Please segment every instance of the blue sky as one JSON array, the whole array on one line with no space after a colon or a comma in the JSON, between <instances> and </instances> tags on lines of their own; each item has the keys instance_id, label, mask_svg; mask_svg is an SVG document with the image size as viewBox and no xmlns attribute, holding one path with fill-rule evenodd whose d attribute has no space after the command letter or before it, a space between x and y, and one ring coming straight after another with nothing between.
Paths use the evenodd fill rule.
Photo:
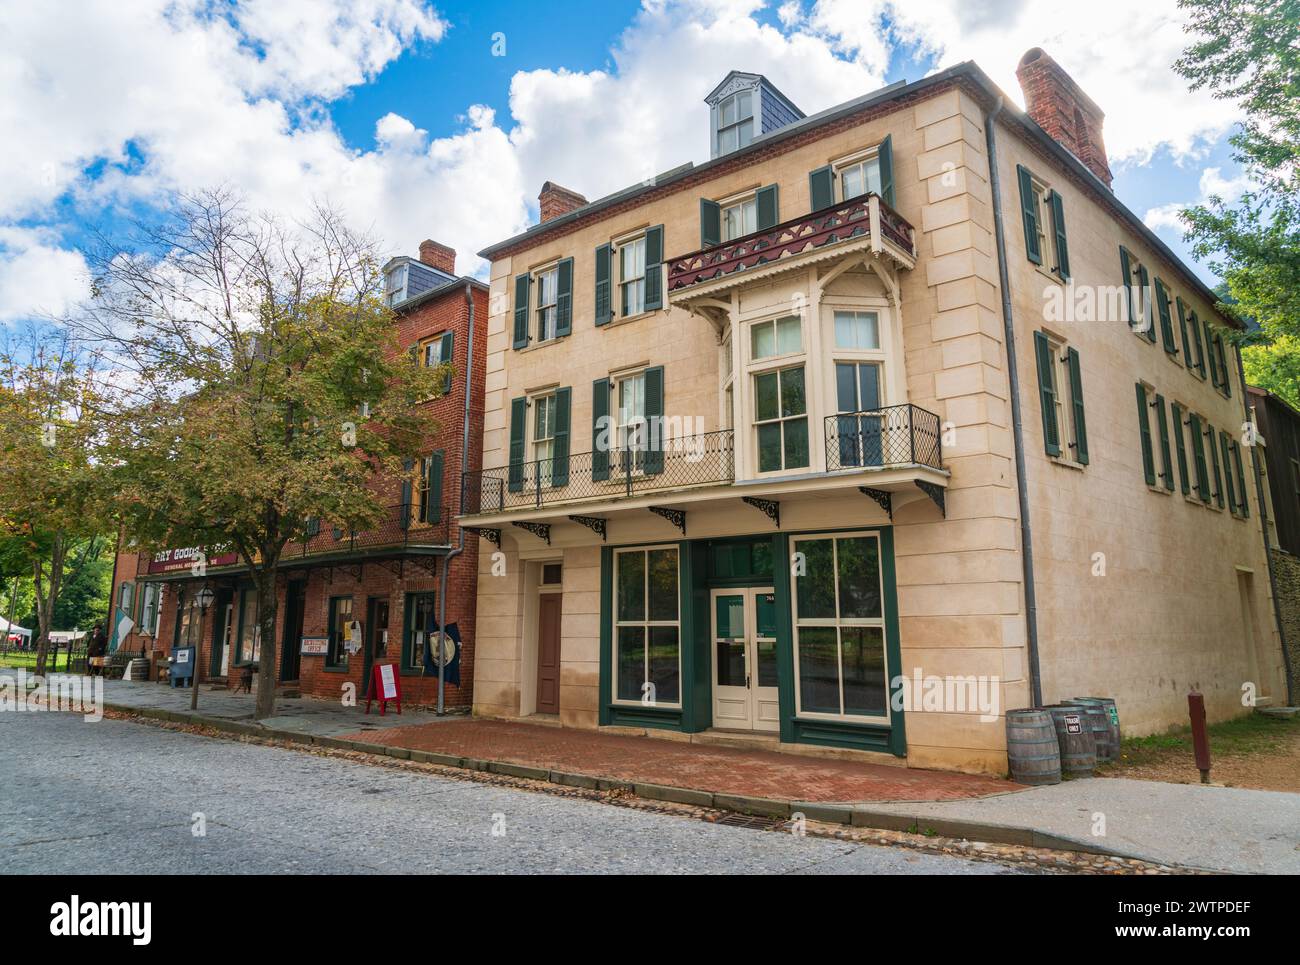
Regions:
<instances>
[{"instance_id":1,"label":"blue sky","mask_svg":"<svg viewBox=\"0 0 1300 965\"><path fill-rule=\"evenodd\" d=\"M314 199L329 198L394 252L409 251L429 235L456 247L462 272L485 270L475 252L534 221L540 183L551 178L593 198L706 153L703 96L731 67L765 72L809 114L893 81L973 58L1017 101L1014 66L1023 50L1040 44L1064 66L1107 112L1106 135L1118 195L1180 253L1184 248L1174 212L1211 190L1238 192L1242 184L1225 142L1236 117L1231 106L1188 91L1168 66L1186 44L1174 0L1153 0L1138 7L1115 0L1080 5L1052 0L937 0L919 5L888 0L606 0L600 3L438 2L419 0L141 0L138 5L79 4L75 18L17 0L0 0L0 25L14 70L0 73L0 135L26 149L0 156L0 322L65 309L86 290L80 248L98 225L117 230L132 215L146 217L181 191L222 183L237 187L255 206L294 215Z\"/></svg>"}]
</instances>

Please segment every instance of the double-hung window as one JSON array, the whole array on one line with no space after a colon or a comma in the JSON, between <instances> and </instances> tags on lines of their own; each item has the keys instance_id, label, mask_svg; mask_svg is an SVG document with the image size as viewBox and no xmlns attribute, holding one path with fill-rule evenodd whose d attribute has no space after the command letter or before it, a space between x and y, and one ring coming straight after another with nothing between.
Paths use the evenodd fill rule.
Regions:
<instances>
[{"instance_id":1,"label":"double-hung window","mask_svg":"<svg viewBox=\"0 0 1300 965\"><path fill-rule=\"evenodd\" d=\"M800 316L787 316L777 319L751 324L751 359L755 361L773 357L798 353L802 351L802 328Z\"/></svg>"},{"instance_id":2,"label":"double-hung window","mask_svg":"<svg viewBox=\"0 0 1300 965\"><path fill-rule=\"evenodd\" d=\"M855 719L888 719L888 676L879 535L873 533L801 537L793 540L792 547L798 564L794 595L796 710L800 716L824 716Z\"/></svg>"},{"instance_id":3,"label":"double-hung window","mask_svg":"<svg viewBox=\"0 0 1300 965\"><path fill-rule=\"evenodd\" d=\"M239 633L237 638L236 663L255 663L260 657L260 623L256 588L246 587L240 591L239 616Z\"/></svg>"},{"instance_id":4,"label":"double-hung window","mask_svg":"<svg viewBox=\"0 0 1300 965\"><path fill-rule=\"evenodd\" d=\"M649 442L649 428L646 417L646 379L644 371L636 374L625 376L617 380L615 389L616 395L616 444L624 459L632 459L632 471L641 471L644 466L644 454Z\"/></svg>"},{"instance_id":5,"label":"double-hung window","mask_svg":"<svg viewBox=\"0 0 1300 965\"><path fill-rule=\"evenodd\" d=\"M621 314L625 316L638 315L646 310L646 238L639 237L624 244L618 248L619 266Z\"/></svg>"},{"instance_id":6,"label":"double-hung window","mask_svg":"<svg viewBox=\"0 0 1300 965\"><path fill-rule=\"evenodd\" d=\"M1017 171L1027 258L1046 272L1066 281L1070 275L1063 205L1061 195L1023 166L1017 164Z\"/></svg>"},{"instance_id":7,"label":"double-hung window","mask_svg":"<svg viewBox=\"0 0 1300 965\"><path fill-rule=\"evenodd\" d=\"M451 368L454 334L450 332L445 332L427 339L421 343L421 360L424 367L431 368L446 366L441 390L444 395L451 390L452 373ZM369 410L368 403L362 403L366 406L365 412L368 416Z\"/></svg>"},{"instance_id":8,"label":"double-hung window","mask_svg":"<svg viewBox=\"0 0 1300 965\"><path fill-rule=\"evenodd\" d=\"M325 665L325 669L344 670L348 665L348 653L347 646L350 638L352 615L352 596L336 596L329 599L328 644Z\"/></svg>"},{"instance_id":9,"label":"double-hung window","mask_svg":"<svg viewBox=\"0 0 1300 965\"><path fill-rule=\"evenodd\" d=\"M717 108L718 128L717 133L718 155L726 154L748 145L752 141L754 123L753 116L754 92L749 90L736 92L719 102Z\"/></svg>"},{"instance_id":10,"label":"double-hung window","mask_svg":"<svg viewBox=\"0 0 1300 965\"><path fill-rule=\"evenodd\" d=\"M754 376L755 408L755 424L757 433L758 469L759 473L809 467L809 440L804 365L799 365L759 373Z\"/></svg>"},{"instance_id":11,"label":"double-hung window","mask_svg":"<svg viewBox=\"0 0 1300 965\"><path fill-rule=\"evenodd\" d=\"M680 645L678 549L674 546L617 550L614 555L614 696L616 700L663 706L680 706Z\"/></svg>"},{"instance_id":12,"label":"double-hung window","mask_svg":"<svg viewBox=\"0 0 1300 965\"><path fill-rule=\"evenodd\" d=\"M533 415L532 422L532 457L535 461L541 484L545 486L551 485L557 411L555 394L549 394L532 398Z\"/></svg>"},{"instance_id":13,"label":"double-hung window","mask_svg":"<svg viewBox=\"0 0 1300 965\"><path fill-rule=\"evenodd\" d=\"M721 207L722 242L731 241L757 231L757 198L753 195Z\"/></svg>"},{"instance_id":14,"label":"double-hung window","mask_svg":"<svg viewBox=\"0 0 1300 965\"><path fill-rule=\"evenodd\" d=\"M1034 333L1044 445L1047 455L1080 466L1088 464L1089 458L1080 361L1077 351L1066 345L1064 341L1043 331Z\"/></svg>"},{"instance_id":15,"label":"double-hung window","mask_svg":"<svg viewBox=\"0 0 1300 965\"><path fill-rule=\"evenodd\" d=\"M868 156L850 161L836 168L841 203L869 193L882 194L882 188L879 155L873 152Z\"/></svg>"},{"instance_id":16,"label":"double-hung window","mask_svg":"<svg viewBox=\"0 0 1300 965\"><path fill-rule=\"evenodd\" d=\"M552 267L538 273L535 277L537 294L536 323L537 342L549 341L557 336L558 267Z\"/></svg>"}]
</instances>

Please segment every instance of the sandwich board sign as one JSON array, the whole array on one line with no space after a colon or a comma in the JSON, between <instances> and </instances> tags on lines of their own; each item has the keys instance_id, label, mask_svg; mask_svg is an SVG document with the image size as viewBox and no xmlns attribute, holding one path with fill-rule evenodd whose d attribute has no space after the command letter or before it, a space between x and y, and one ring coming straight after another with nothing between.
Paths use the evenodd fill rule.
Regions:
<instances>
[{"instance_id":1,"label":"sandwich board sign","mask_svg":"<svg viewBox=\"0 0 1300 965\"><path fill-rule=\"evenodd\" d=\"M386 713L386 706L389 701L394 703L399 715L401 711L400 677L394 664L389 663L374 665L366 700L366 713L369 713L372 700L379 700L381 716Z\"/></svg>"}]
</instances>

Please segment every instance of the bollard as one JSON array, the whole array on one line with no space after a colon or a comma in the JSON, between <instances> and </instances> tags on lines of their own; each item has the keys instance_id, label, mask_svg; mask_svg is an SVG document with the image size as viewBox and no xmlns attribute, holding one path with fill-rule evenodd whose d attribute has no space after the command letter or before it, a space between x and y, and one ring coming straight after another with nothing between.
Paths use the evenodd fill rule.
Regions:
<instances>
[{"instance_id":1,"label":"bollard","mask_svg":"<svg viewBox=\"0 0 1300 965\"><path fill-rule=\"evenodd\" d=\"M1188 696L1189 714L1192 732L1195 760L1201 776L1201 783L1208 784L1211 765L1211 761L1207 730L1203 695L1197 692L1190 692Z\"/></svg>"}]
</instances>

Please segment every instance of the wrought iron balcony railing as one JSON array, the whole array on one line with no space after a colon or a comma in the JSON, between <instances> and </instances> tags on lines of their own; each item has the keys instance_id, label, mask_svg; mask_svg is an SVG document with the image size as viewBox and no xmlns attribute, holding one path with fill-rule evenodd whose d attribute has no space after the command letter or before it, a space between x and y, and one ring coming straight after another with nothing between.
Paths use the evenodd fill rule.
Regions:
<instances>
[{"instance_id":1,"label":"wrought iron balcony railing","mask_svg":"<svg viewBox=\"0 0 1300 965\"><path fill-rule=\"evenodd\" d=\"M867 194L782 223L774 227L668 260L668 292L674 292L736 272L765 265L784 257L870 234L892 245L911 258L916 258L914 227L875 194Z\"/></svg>"},{"instance_id":2,"label":"wrought iron balcony railing","mask_svg":"<svg viewBox=\"0 0 1300 965\"><path fill-rule=\"evenodd\" d=\"M571 454L565 459L554 458L514 463L505 467L462 473L462 507L465 515L485 514L593 499L626 497L637 494L732 482L734 478L733 431L722 430L665 441L661 448L637 447Z\"/></svg>"},{"instance_id":3,"label":"wrought iron balcony railing","mask_svg":"<svg viewBox=\"0 0 1300 965\"><path fill-rule=\"evenodd\" d=\"M287 544L282 555L283 561L294 561L312 557L391 549L396 551L411 547L433 547L449 545L449 532L452 513L450 506L426 507L422 513L417 496L415 501L386 507L380 520L372 527L362 530L349 530L324 523L312 523L302 537ZM178 577L195 575L194 560L189 556L174 564L159 564L151 553L143 552L138 555L137 576L173 573ZM242 560L233 554L227 553L219 555L210 555L204 560L208 568L242 567Z\"/></svg>"},{"instance_id":4,"label":"wrought iron balcony railing","mask_svg":"<svg viewBox=\"0 0 1300 965\"><path fill-rule=\"evenodd\" d=\"M909 403L870 410L835 414L825 418L825 452L828 471L858 468L878 468L913 464L942 469L942 444L939 416Z\"/></svg>"}]
</instances>

